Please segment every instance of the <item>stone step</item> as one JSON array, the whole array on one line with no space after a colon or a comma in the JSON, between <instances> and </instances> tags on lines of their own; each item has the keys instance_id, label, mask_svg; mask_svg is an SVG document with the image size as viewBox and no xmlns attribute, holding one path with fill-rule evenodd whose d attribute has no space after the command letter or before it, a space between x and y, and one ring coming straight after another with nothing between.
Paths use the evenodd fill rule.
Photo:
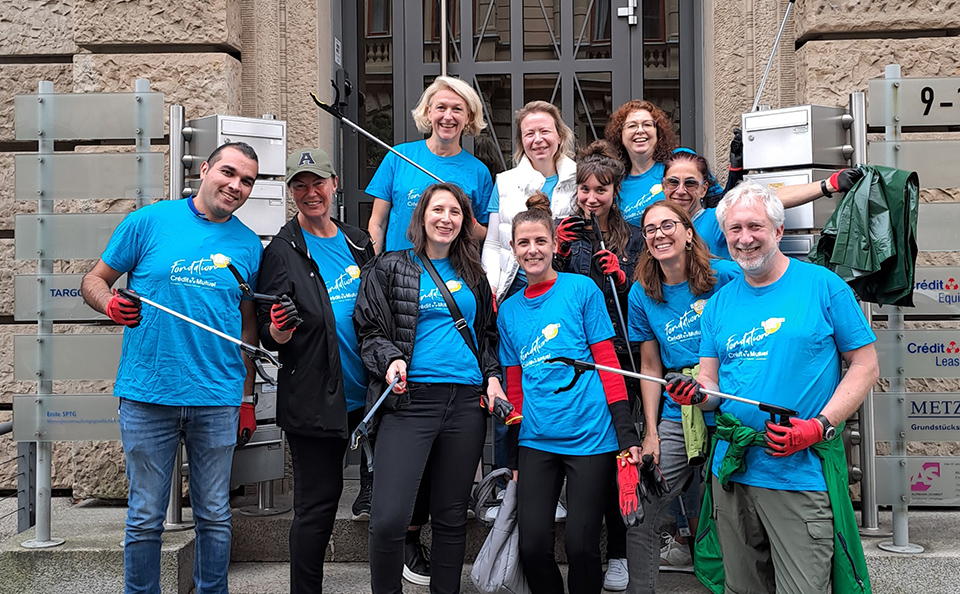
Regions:
<instances>
[{"instance_id":1,"label":"stone step","mask_svg":"<svg viewBox=\"0 0 960 594\"><path fill-rule=\"evenodd\" d=\"M287 594L289 590L289 566L284 563L232 563L230 567L230 593L235 594ZM370 594L370 577L368 565L360 563L327 563L324 567L324 578L323 589L325 594ZM658 592L662 594L703 594L707 591L692 574L662 573L659 579ZM472 566L468 565L464 567L461 582L461 594L479 594L469 577ZM406 594L429 594L429 587L412 585L404 580L403 589ZM561 565L561 571L566 578L567 566Z\"/></svg>"}]
</instances>

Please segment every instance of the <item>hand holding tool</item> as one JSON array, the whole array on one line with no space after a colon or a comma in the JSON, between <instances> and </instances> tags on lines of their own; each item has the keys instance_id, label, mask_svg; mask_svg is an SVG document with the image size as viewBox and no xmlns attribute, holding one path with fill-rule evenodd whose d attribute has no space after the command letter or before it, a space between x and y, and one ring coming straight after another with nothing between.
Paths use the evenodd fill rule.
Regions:
<instances>
[{"instance_id":1,"label":"hand holding tool","mask_svg":"<svg viewBox=\"0 0 960 594\"><path fill-rule=\"evenodd\" d=\"M581 238L585 232L586 226L586 220L578 216L570 216L563 219L558 225L556 230L557 252L560 255L565 257L570 254L571 244Z\"/></svg>"},{"instance_id":2,"label":"hand holding tool","mask_svg":"<svg viewBox=\"0 0 960 594\"><path fill-rule=\"evenodd\" d=\"M113 289L113 294L107 305L105 312L110 319L119 324L132 328L139 326L142 316L141 312L142 306L140 298L133 290L125 289Z\"/></svg>"},{"instance_id":3,"label":"hand holding tool","mask_svg":"<svg viewBox=\"0 0 960 594\"><path fill-rule=\"evenodd\" d=\"M351 449L354 450L362 446L366 457L368 470L372 473L374 470L374 464L373 449L370 443L369 423L386 398L391 392L400 379L398 374L396 378L392 381L367 413L354 431L351 436Z\"/></svg>"},{"instance_id":4,"label":"hand holding tool","mask_svg":"<svg viewBox=\"0 0 960 594\"><path fill-rule=\"evenodd\" d=\"M596 259L603 274L613 279L617 286L622 286L626 281L626 276L620 266L618 257L607 249L601 249L594 254L594 259Z\"/></svg>"},{"instance_id":5,"label":"hand holding tool","mask_svg":"<svg viewBox=\"0 0 960 594\"><path fill-rule=\"evenodd\" d=\"M272 306L270 312L271 322L278 330L282 331L295 330L303 321L293 300L288 295L284 294L279 297L279 301Z\"/></svg>"},{"instance_id":6,"label":"hand holding tool","mask_svg":"<svg viewBox=\"0 0 960 594\"><path fill-rule=\"evenodd\" d=\"M687 406L699 404L705 400L706 396L703 392L699 383L691 377L675 372L670 372L665 377L666 385L666 391L673 401L680 405L687 405Z\"/></svg>"},{"instance_id":7,"label":"hand holding tool","mask_svg":"<svg viewBox=\"0 0 960 594\"><path fill-rule=\"evenodd\" d=\"M625 274L619 268L619 264L617 264L617 269L623 277L622 281L617 283L612 275L607 276L611 285L612 293L620 327L626 348L632 371L636 371L637 369L629 337L628 330L621 305L619 296L617 292L617 284L622 284L626 282ZM606 251L602 232L598 218L595 212L591 212L590 217L592 229L598 243L601 251Z\"/></svg>"}]
</instances>

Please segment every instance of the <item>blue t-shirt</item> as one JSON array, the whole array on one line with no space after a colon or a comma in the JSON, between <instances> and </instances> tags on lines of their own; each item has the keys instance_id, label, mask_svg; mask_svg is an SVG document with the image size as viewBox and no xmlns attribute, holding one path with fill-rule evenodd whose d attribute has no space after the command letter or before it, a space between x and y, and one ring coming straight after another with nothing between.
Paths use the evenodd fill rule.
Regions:
<instances>
[{"instance_id":1,"label":"blue t-shirt","mask_svg":"<svg viewBox=\"0 0 960 594\"><path fill-rule=\"evenodd\" d=\"M303 235L312 258L316 263L327 290L334 315L342 370L345 398L348 412L364 406L367 380L365 368L360 357L358 344L353 321L353 315L360 282L360 269L348 247L344 234L338 229L336 235L330 238L319 237L304 230Z\"/></svg>"},{"instance_id":2,"label":"blue t-shirt","mask_svg":"<svg viewBox=\"0 0 960 594\"><path fill-rule=\"evenodd\" d=\"M731 258L723 231L721 229L716 216L716 209L712 208L704 208L697 212L694 216L692 220L694 227L699 235L703 238L712 254L725 260L730 260Z\"/></svg>"},{"instance_id":3,"label":"blue t-shirt","mask_svg":"<svg viewBox=\"0 0 960 594\"><path fill-rule=\"evenodd\" d=\"M823 267L791 259L783 276L771 285L754 288L741 277L727 284L709 301L701 319L700 357L718 358L720 391L798 410L800 419L809 419L820 413L832 396L841 378L841 354L872 343L877 339L865 319L852 291L837 275ZM822 491L826 489L820 460L812 450L806 449L784 458L776 458L765 453L762 447L750 447L745 458L747 471L733 475L732 481L769 489L804 491ZM763 431L769 415L754 406L723 399L719 412L732 413L746 425ZM716 475L729 443L720 440L714 458L713 471Z\"/></svg>"},{"instance_id":4,"label":"blue t-shirt","mask_svg":"<svg viewBox=\"0 0 960 594\"><path fill-rule=\"evenodd\" d=\"M540 191L543 192L548 198L552 199L552 194L558 183L559 178L558 174L546 177ZM493 213L499 213L499 192L497 183L495 182L492 194L488 205L487 212L492 214Z\"/></svg>"},{"instance_id":5,"label":"blue t-shirt","mask_svg":"<svg viewBox=\"0 0 960 594\"><path fill-rule=\"evenodd\" d=\"M639 227L641 223L643 212L650 205L665 198L661 187L665 169L662 163L656 162L651 169L639 175L628 175L622 183L619 198L619 206L627 223Z\"/></svg>"},{"instance_id":6,"label":"blue t-shirt","mask_svg":"<svg viewBox=\"0 0 960 594\"><path fill-rule=\"evenodd\" d=\"M234 216L222 223L211 222L194 215L188 204L189 199L165 200L146 206L128 214L114 232L102 256L102 261L115 270L128 273L128 285L140 295L233 337L240 338L242 323L239 307L242 297L237 280L225 265L231 262L252 287L256 287L262 249L259 237ZM246 369L238 346L144 303L139 327L124 329L121 357L114 392L116 396L147 403L178 406L240 406Z\"/></svg>"},{"instance_id":7,"label":"blue t-shirt","mask_svg":"<svg viewBox=\"0 0 960 594\"><path fill-rule=\"evenodd\" d=\"M413 211L424 189L437 181L389 151L381 163L365 191L369 195L389 202L391 206L386 233L384 251L393 251L413 247L406 235ZM443 157L435 155L427 146L425 140L396 145L395 149L443 180L458 185L470 199L474 215L478 222L485 225L488 220L488 202L492 189L492 180L487 166L463 149L455 156Z\"/></svg>"},{"instance_id":8,"label":"blue t-shirt","mask_svg":"<svg viewBox=\"0 0 960 594\"><path fill-rule=\"evenodd\" d=\"M523 420L520 426L519 445L561 455L592 455L617 451L618 445L601 380L596 372L586 372L571 390L555 394L555 389L568 385L574 377L573 367L564 364L544 362L550 357L563 356L593 362L590 345L612 338L614 333L601 291L589 277L576 274L559 273L556 282L545 294L532 298L519 294L503 302L498 313L498 327L500 335L500 355L502 366L522 366Z\"/></svg>"},{"instance_id":9,"label":"blue t-shirt","mask_svg":"<svg viewBox=\"0 0 960 594\"><path fill-rule=\"evenodd\" d=\"M420 275L419 307L414 348L407 376L408 380L416 382L450 383L479 386L484 382L477 359L456 327L442 294L425 268ZM474 341L474 345L479 345L474 329L477 306L475 295L455 271L447 258L431 261L453 297L467 324ZM420 257L413 255L414 262L423 269Z\"/></svg>"},{"instance_id":10,"label":"blue t-shirt","mask_svg":"<svg viewBox=\"0 0 960 594\"><path fill-rule=\"evenodd\" d=\"M712 258L711 266L718 281L711 290L695 297L690 291L688 282L672 285L661 285L665 302L658 303L648 296L639 282L634 283L630 290L628 323L630 340L643 342L653 340L658 341L661 360L664 370L678 370L699 364L700 328L700 317L707 302L721 287L742 274L740 267L732 262ZM666 395L661 418L672 421L681 422L681 408ZM713 412L704 413L708 425L713 425Z\"/></svg>"}]
</instances>

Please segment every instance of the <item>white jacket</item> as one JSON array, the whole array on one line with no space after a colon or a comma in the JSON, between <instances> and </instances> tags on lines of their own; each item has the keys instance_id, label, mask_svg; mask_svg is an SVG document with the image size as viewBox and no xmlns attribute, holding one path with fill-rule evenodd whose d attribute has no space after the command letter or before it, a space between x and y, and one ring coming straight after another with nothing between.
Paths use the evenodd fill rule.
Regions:
<instances>
[{"instance_id":1,"label":"white jacket","mask_svg":"<svg viewBox=\"0 0 960 594\"><path fill-rule=\"evenodd\" d=\"M512 237L512 223L515 216L526 209L526 200L535 192L542 188L546 178L531 165L525 155L516 167L497 175L496 184L499 195L499 212L491 215L490 226L482 251L482 260L490 285L494 289L498 303L502 302L518 271L519 265L512 252L510 244ZM576 163L568 157L563 157L558 165L558 182L552 194L551 207L553 218L561 218L571 215L576 197ZM494 231L495 219L497 227Z\"/></svg>"}]
</instances>

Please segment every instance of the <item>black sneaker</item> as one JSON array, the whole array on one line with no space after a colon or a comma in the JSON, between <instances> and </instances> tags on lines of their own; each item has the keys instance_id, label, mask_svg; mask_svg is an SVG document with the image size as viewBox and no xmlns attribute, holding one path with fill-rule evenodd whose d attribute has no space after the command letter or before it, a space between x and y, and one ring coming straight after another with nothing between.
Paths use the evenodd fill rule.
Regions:
<instances>
[{"instance_id":1,"label":"black sneaker","mask_svg":"<svg viewBox=\"0 0 960 594\"><path fill-rule=\"evenodd\" d=\"M429 586L430 580L429 555L420 541L420 530L415 531L407 531L405 536L404 551L404 565L402 574L403 578L415 585Z\"/></svg>"},{"instance_id":2,"label":"black sneaker","mask_svg":"<svg viewBox=\"0 0 960 594\"><path fill-rule=\"evenodd\" d=\"M372 485L365 485L361 484L358 494L352 506L352 521L369 521L370 517L372 489Z\"/></svg>"}]
</instances>

